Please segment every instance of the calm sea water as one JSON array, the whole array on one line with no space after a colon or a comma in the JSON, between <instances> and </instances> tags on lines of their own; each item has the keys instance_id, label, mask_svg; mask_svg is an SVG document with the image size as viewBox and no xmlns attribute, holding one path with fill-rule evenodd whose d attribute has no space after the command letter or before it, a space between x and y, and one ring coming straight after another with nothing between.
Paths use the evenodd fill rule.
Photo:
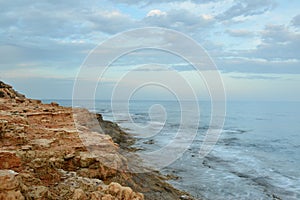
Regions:
<instances>
[{"instance_id":1,"label":"calm sea water","mask_svg":"<svg viewBox=\"0 0 300 200\"><path fill-rule=\"evenodd\" d=\"M93 103L84 101L81 105L93 111L102 113L105 119L117 122L123 128L137 137L138 141L135 146L140 148L142 152L152 152L162 148L170 142L180 127L182 112L185 117L199 115L200 121L197 125L197 134L192 144L188 144L185 152L179 159L162 169L163 174L173 175L175 178L169 181L173 185L190 193L197 198L208 199L300 199L300 102L228 102L225 123L220 137L212 152L203 159L199 157L199 150L207 130L211 116L210 111L210 102L199 102L200 112L189 107L189 102L184 102L185 107L174 101L132 101L128 104L124 102L114 102L113 110L110 101L97 101L94 108ZM55 100L62 105L71 106L73 102L66 100ZM198 122L192 117L188 120L192 123ZM161 160L169 156L162 153ZM128 107L130 116L126 115ZM193 131L186 128L185 132Z\"/></svg>"}]
</instances>

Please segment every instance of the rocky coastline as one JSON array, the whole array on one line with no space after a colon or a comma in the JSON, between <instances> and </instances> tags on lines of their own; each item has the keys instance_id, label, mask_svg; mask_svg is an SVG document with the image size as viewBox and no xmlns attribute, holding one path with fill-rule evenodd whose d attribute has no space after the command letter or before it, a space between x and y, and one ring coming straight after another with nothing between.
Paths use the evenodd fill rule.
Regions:
<instances>
[{"instance_id":1,"label":"rocky coastline","mask_svg":"<svg viewBox=\"0 0 300 200\"><path fill-rule=\"evenodd\" d=\"M122 200L163 199L167 200L186 199L193 199L189 195L174 188L166 182L167 178L158 172L153 171L145 173L133 173L108 167L96 156L90 154L80 138L74 123L73 115L74 109L67 107L63 107L54 102L50 104L44 104L39 100L29 99L17 92L10 86L0 81L0 200L46 199L101 200ZM127 167L127 158L119 153L119 149L131 151L130 145L134 143L134 139L120 128L117 124L103 120L100 114L95 115L102 128L102 132L96 132L97 136L101 135L101 142L97 141L102 148L101 156L118 164ZM86 126L83 130L85 134L92 137L95 132L88 124L89 118L95 114L89 112L85 109L78 109L77 112L85 113Z\"/></svg>"}]
</instances>

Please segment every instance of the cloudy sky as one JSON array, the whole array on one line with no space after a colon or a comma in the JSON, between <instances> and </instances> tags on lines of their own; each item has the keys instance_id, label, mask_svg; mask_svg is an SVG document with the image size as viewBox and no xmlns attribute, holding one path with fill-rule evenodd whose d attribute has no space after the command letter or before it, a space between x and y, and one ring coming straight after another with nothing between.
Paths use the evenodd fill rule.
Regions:
<instances>
[{"instance_id":1,"label":"cloudy sky","mask_svg":"<svg viewBox=\"0 0 300 200\"><path fill-rule=\"evenodd\" d=\"M0 79L12 84L18 90L33 98L71 99L72 95L74 82L82 65L91 51L104 42L127 31L149 27L161 27L177 31L186 35L202 46L216 65L223 81L228 100L279 100L300 101L300 0L294 0L198 0L151 0L134 1L130 0L112 0L108 1L100 0L66 0L62 1L54 0L16 0L10 1L0 0ZM148 79L153 77L170 80L169 84L176 84L169 76L168 72L177 74L187 80L189 85L200 99L206 97L205 84L195 69L179 56L174 55L169 52L145 49L133 52L114 61L109 69L98 81L93 79L87 80L93 84L99 83L99 92L96 96L100 99L110 99L111 92L119 79L130 72L130 77L137 80L135 84L140 84L140 80ZM151 86L136 93L137 98L153 98L158 95L162 98L170 98L159 87ZM151 43L156 44L155 38L148 37L146 30L142 39L138 37L139 43ZM132 82L125 78L121 83L124 90L128 87L132 87ZM115 41L111 47L113 51L123 45ZM185 89L178 86L180 95L184 95ZM99 54L106 55L108 52L100 49ZM131 38L129 43L138 42ZM192 50L187 47L183 47L188 52ZM172 43L180 42L173 38Z\"/></svg>"}]
</instances>

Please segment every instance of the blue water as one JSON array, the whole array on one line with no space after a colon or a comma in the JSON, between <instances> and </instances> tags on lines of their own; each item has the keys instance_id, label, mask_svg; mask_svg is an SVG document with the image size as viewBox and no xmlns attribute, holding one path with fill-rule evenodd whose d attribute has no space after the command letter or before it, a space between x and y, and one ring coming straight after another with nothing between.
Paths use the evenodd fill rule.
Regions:
<instances>
[{"instance_id":1,"label":"blue water","mask_svg":"<svg viewBox=\"0 0 300 200\"><path fill-rule=\"evenodd\" d=\"M210 199L300 199L300 102L227 102L227 111L221 136L210 154L203 158L199 157L199 150L209 125L211 115L209 102L199 102L200 112L188 107L189 102L184 102L185 107L174 101L132 101L128 104L124 102L114 102L113 110L110 101L97 101L94 108L92 102L83 101L81 105L95 112L103 113L104 119L115 121L138 139L135 145L142 153L152 152L161 149L172 141L180 126L182 112L185 117L190 117L187 122L192 124L197 123L197 135L193 140L192 144L181 144L186 146L186 150L176 161L162 169L162 173L177 176L177 178L169 181L173 185L190 193L197 198ZM71 106L71 101L55 100L62 105ZM193 126L187 126L186 133L193 132ZM162 152L159 159L165 159L171 155L166 155ZM199 122L194 118L195 114L199 115ZM130 116L125 113L128 107Z\"/></svg>"}]
</instances>

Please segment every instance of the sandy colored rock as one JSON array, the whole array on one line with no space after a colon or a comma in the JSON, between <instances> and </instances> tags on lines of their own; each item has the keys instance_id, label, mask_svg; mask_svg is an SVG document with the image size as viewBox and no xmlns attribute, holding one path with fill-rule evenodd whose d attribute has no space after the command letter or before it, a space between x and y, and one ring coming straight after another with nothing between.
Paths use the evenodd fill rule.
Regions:
<instances>
[{"instance_id":1,"label":"sandy colored rock","mask_svg":"<svg viewBox=\"0 0 300 200\"><path fill-rule=\"evenodd\" d=\"M31 144L41 147L49 148L51 144L53 141L52 139L37 139L33 140Z\"/></svg>"},{"instance_id":2,"label":"sandy colored rock","mask_svg":"<svg viewBox=\"0 0 300 200\"><path fill-rule=\"evenodd\" d=\"M133 199L137 200L141 200L145 198L144 197L143 194L139 193L137 193L133 192L131 188L122 186L118 183L112 182L112 184L111 182L106 190L106 193L110 194L112 196L118 198L116 199L129 200Z\"/></svg>"},{"instance_id":3,"label":"sandy colored rock","mask_svg":"<svg viewBox=\"0 0 300 200\"><path fill-rule=\"evenodd\" d=\"M80 167L85 168L95 163L96 161L97 163L97 156L92 154L88 152L80 152L79 158L80 166Z\"/></svg>"},{"instance_id":4,"label":"sandy colored rock","mask_svg":"<svg viewBox=\"0 0 300 200\"><path fill-rule=\"evenodd\" d=\"M4 135L7 129L8 123L8 121L6 120L0 119L0 138L4 137Z\"/></svg>"},{"instance_id":5,"label":"sandy colored rock","mask_svg":"<svg viewBox=\"0 0 300 200\"><path fill-rule=\"evenodd\" d=\"M128 158L121 154L121 150L129 150L134 141L132 137L120 129L117 124L103 120L101 115L91 113L87 110L79 108L75 109L60 106L56 103L44 104L40 101L29 99L15 91L12 87L0 81L0 200L14 199L18 200L27 199L106 199L121 200L164 199L169 200L178 199L185 193L177 190L165 182L163 178L158 173L138 174L127 173L128 165ZM75 114L81 114L79 119L74 120Z\"/></svg>"},{"instance_id":6,"label":"sandy colored rock","mask_svg":"<svg viewBox=\"0 0 300 200\"><path fill-rule=\"evenodd\" d=\"M85 193L82 189L75 189L74 194L72 200L87 200L87 197Z\"/></svg>"},{"instance_id":7,"label":"sandy colored rock","mask_svg":"<svg viewBox=\"0 0 300 200\"><path fill-rule=\"evenodd\" d=\"M92 192L90 198L92 200L102 200L102 199L104 195L103 193L99 191L94 191L96 192Z\"/></svg>"},{"instance_id":8,"label":"sandy colored rock","mask_svg":"<svg viewBox=\"0 0 300 200\"><path fill-rule=\"evenodd\" d=\"M19 184L18 180L16 179L16 175L17 173L11 170L0 170L0 191L10 190L14 190L18 188Z\"/></svg>"},{"instance_id":9,"label":"sandy colored rock","mask_svg":"<svg viewBox=\"0 0 300 200\"><path fill-rule=\"evenodd\" d=\"M24 200L24 196L21 193L19 189L20 189L20 183L16 176L19 174L11 170L0 170L0 200Z\"/></svg>"},{"instance_id":10,"label":"sandy colored rock","mask_svg":"<svg viewBox=\"0 0 300 200\"><path fill-rule=\"evenodd\" d=\"M0 150L0 169L13 169L21 167L21 160L15 153L9 152L4 152L6 151L2 152Z\"/></svg>"},{"instance_id":11,"label":"sandy colored rock","mask_svg":"<svg viewBox=\"0 0 300 200\"><path fill-rule=\"evenodd\" d=\"M49 191L48 188L44 186L33 186L32 188L31 186L28 196L33 199L46 199L50 196L48 195Z\"/></svg>"},{"instance_id":12,"label":"sandy colored rock","mask_svg":"<svg viewBox=\"0 0 300 200\"><path fill-rule=\"evenodd\" d=\"M4 98L13 99L17 98L18 100L25 99L25 96L15 91L12 87L12 86L9 85L4 83L5 82L0 81L0 98Z\"/></svg>"},{"instance_id":13,"label":"sandy colored rock","mask_svg":"<svg viewBox=\"0 0 300 200\"><path fill-rule=\"evenodd\" d=\"M0 200L25 200L24 196L22 195L20 191L6 191L4 192L0 192Z\"/></svg>"}]
</instances>

